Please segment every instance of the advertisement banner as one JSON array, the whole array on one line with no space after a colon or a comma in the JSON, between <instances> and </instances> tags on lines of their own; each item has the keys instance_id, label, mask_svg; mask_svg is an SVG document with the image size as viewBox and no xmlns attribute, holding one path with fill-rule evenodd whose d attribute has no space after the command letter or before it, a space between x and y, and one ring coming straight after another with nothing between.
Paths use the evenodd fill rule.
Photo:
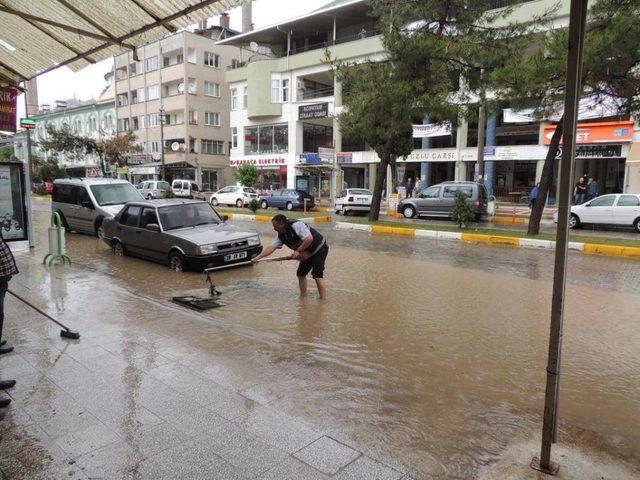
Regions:
<instances>
[{"instance_id":1,"label":"advertisement banner","mask_svg":"<svg viewBox=\"0 0 640 480\"><path fill-rule=\"evenodd\" d=\"M229 164L232 167L241 165L245 164L249 164L254 165L258 167L269 166L281 166L286 165L286 158L281 156L258 156L254 157L246 157L234 158L230 159Z\"/></svg>"},{"instance_id":2,"label":"advertisement banner","mask_svg":"<svg viewBox=\"0 0 640 480\"><path fill-rule=\"evenodd\" d=\"M338 164L353 163L353 154L351 153L338 153L337 155L336 153L337 162Z\"/></svg>"},{"instance_id":3,"label":"advertisement banner","mask_svg":"<svg viewBox=\"0 0 640 480\"><path fill-rule=\"evenodd\" d=\"M4 87L0 87L0 131L12 132L16 132L17 101L18 93L19 93L16 89Z\"/></svg>"},{"instance_id":4,"label":"advertisement banner","mask_svg":"<svg viewBox=\"0 0 640 480\"><path fill-rule=\"evenodd\" d=\"M576 138L576 144L582 144L605 143L624 143L633 141L633 121L623 121L621 122L605 122L585 124L578 124ZM555 125L548 125L544 131L544 144L549 145L555 129Z\"/></svg>"},{"instance_id":5,"label":"advertisement banner","mask_svg":"<svg viewBox=\"0 0 640 480\"><path fill-rule=\"evenodd\" d=\"M328 117L328 102L316 104L304 105L299 106L299 120L309 119L313 119L324 118Z\"/></svg>"},{"instance_id":6,"label":"advertisement banner","mask_svg":"<svg viewBox=\"0 0 640 480\"><path fill-rule=\"evenodd\" d=\"M427 138L451 135L452 131L451 122L441 122L439 123L425 124L417 125L413 125L413 138Z\"/></svg>"},{"instance_id":7,"label":"advertisement banner","mask_svg":"<svg viewBox=\"0 0 640 480\"><path fill-rule=\"evenodd\" d=\"M25 201L24 186L24 166L20 163L6 163L0 165L0 227L3 236L6 241L22 241L28 239L27 230L27 213Z\"/></svg>"}]
</instances>

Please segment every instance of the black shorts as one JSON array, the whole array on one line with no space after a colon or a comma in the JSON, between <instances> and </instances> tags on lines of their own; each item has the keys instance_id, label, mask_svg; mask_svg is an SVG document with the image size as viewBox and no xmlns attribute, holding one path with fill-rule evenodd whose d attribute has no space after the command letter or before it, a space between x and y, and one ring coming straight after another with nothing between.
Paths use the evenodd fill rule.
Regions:
<instances>
[{"instance_id":1,"label":"black shorts","mask_svg":"<svg viewBox=\"0 0 640 480\"><path fill-rule=\"evenodd\" d=\"M300 263L297 272L297 277L306 277L311 271L313 279L323 278L323 275L325 267L325 261L328 254L328 245L326 244L314 255L309 259Z\"/></svg>"}]
</instances>

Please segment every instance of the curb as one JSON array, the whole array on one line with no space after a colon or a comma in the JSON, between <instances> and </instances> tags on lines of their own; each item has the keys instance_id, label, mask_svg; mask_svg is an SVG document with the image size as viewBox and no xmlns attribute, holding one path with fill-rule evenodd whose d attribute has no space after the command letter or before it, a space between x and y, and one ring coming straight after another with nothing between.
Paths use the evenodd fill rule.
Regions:
<instances>
[{"instance_id":1,"label":"curb","mask_svg":"<svg viewBox=\"0 0 640 480\"><path fill-rule=\"evenodd\" d=\"M342 230L362 231L374 234L382 234L409 237L417 237L459 241L463 243L480 244L543 249L555 249L555 241L526 238L512 237L483 234L428 230L351 223L345 222L336 222L335 229ZM586 255L615 256L640 259L640 247L632 247L575 242L569 242L568 246L569 250L581 252Z\"/></svg>"},{"instance_id":2,"label":"curb","mask_svg":"<svg viewBox=\"0 0 640 480\"><path fill-rule=\"evenodd\" d=\"M265 223L270 223L272 219L272 216L264 215L238 214L234 213L223 213L228 216L229 220L234 219L244 221L253 221ZM329 216L317 216L313 217L302 218L297 219L306 223L325 223L332 222L332 218Z\"/></svg>"}]
</instances>

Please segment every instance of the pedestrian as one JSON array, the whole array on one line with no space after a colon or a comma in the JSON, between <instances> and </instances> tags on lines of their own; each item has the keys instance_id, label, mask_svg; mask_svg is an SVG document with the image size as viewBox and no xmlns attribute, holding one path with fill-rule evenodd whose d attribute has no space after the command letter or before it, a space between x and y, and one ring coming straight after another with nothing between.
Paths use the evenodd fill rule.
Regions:
<instances>
[{"instance_id":1,"label":"pedestrian","mask_svg":"<svg viewBox=\"0 0 640 480\"><path fill-rule=\"evenodd\" d=\"M412 177L409 177L405 185L405 192L406 198L408 198L412 197L413 192L415 185L412 181Z\"/></svg>"},{"instance_id":2,"label":"pedestrian","mask_svg":"<svg viewBox=\"0 0 640 480\"><path fill-rule=\"evenodd\" d=\"M540 182L536 183L531 192L529 200L529 208L532 210L535 204L535 201L538 196L540 184Z\"/></svg>"},{"instance_id":3,"label":"pedestrian","mask_svg":"<svg viewBox=\"0 0 640 480\"><path fill-rule=\"evenodd\" d=\"M2 334L4 318L4 301L8 288L8 284L13 275L19 273L12 253L0 232L0 355L12 352L14 348L7 345L6 340L2 340ZM15 380L0 380L0 390L4 390L11 388L16 384ZM11 402L10 398L0 399L0 408L6 408ZM0 411L0 419L4 418L4 412Z\"/></svg>"},{"instance_id":4,"label":"pedestrian","mask_svg":"<svg viewBox=\"0 0 640 480\"><path fill-rule=\"evenodd\" d=\"M419 194L422 190L422 182L420 178L416 178L415 186L413 191L415 196L418 196Z\"/></svg>"},{"instance_id":5,"label":"pedestrian","mask_svg":"<svg viewBox=\"0 0 640 480\"><path fill-rule=\"evenodd\" d=\"M597 183L591 175L588 180L587 187L587 192L586 201L589 201L597 197L598 193L598 185Z\"/></svg>"},{"instance_id":6,"label":"pedestrian","mask_svg":"<svg viewBox=\"0 0 640 480\"><path fill-rule=\"evenodd\" d=\"M268 246L257 256L253 258L252 262L256 263L262 259L268 257L284 245L293 250L292 258L300 262L296 274L298 278L300 292L302 296L307 294L307 276L311 271L312 277L316 283L320 298L325 300L327 293L324 278L325 263L328 253L328 246L323 236L313 228L298 220L291 220L279 213L272 218L272 226L278 234L272 245Z\"/></svg>"},{"instance_id":7,"label":"pedestrian","mask_svg":"<svg viewBox=\"0 0 640 480\"><path fill-rule=\"evenodd\" d=\"M578 182L575 186L574 191L574 197L575 199L574 204L579 205L584 203L587 191L587 187L583 176L581 176Z\"/></svg>"}]
</instances>

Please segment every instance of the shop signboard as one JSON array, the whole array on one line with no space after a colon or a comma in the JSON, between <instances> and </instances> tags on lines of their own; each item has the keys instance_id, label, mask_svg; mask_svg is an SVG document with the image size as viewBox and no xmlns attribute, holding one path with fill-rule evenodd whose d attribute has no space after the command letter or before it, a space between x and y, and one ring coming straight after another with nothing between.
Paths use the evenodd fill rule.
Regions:
<instances>
[{"instance_id":1,"label":"shop signboard","mask_svg":"<svg viewBox=\"0 0 640 480\"><path fill-rule=\"evenodd\" d=\"M452 133L451 122L441 122L439 123L423 124L417 125L413 125L413 138L428 138L444 136L451 135Z\"/></svg>"},{"instance_id":2,"label":"shop signboard","mask_svg":"<svg viewBox=\"0 0 640 480\"><path fill-rule=\"evenodd\" d=\"M588 123L578 124L576 136L576 144L582 144L613 143L623 143L632 142L633 138L633 121L623 121L621 122L610 122ZM544 144L549 145L555 129L555 125L550 125L544 128Z\"/></svg>"},{"instance_id":3,"label":"shop signboard","mask_svg":"<svg viewBox=\"0 0 640 480\"><path fill-rule=\"evenodd\" d=\"M232 167L236 167L240 165L249 164L259 167L281 166L286 165L286 158L281 156L249 156L245 157L231 158L228 164Z\"/></svg>"},{"instance_id":4,"label":"shop signboard","mask_svg":"<svg viewBox=\"0 0 640 480\"><path fill-rule=\"evenodd\" d=\"M24 192L24 165L21 163L4 163L0 165L0 226L3 236L6 241L23 241L28 239L28 230L26 200Z\"/></svg>"},{"instance_id":5,"label":"shop signboard","mask_svg":"<svg viewBox=\"0 0 640 480\"><path fill-rule=\"evenodd\" d=\"M315 119L324 118L328 117L328 102L323 103L304 105L299 105L299 119L302 120Z\"/></svg>"},{"instance_id":6,"label":"shop signboard","mask_svg":"<svg viewBox=\"0 0 640 480\"><path fill-rule=\"evenodd\" d=\"M322 162L325 163L333 163L333 161L335 157L335 149L332 148L320 147L318 149L318 154L320 157Z\"/></svg>"},{"instance_id":7,"label":"shop signboard","mask_svg":"<svg viewBox=\"0 0 640 480\"><path fill-rule=\"evenodd\" d=\"M328 164L332 162L328 159L323 157L318 153L304 153L299 155L299 164L309 164L313 165L324 164Z\"/></svg>"},{"instance_id":8,"label":"shop signboard","mask_svg":"<svg viewBox=\"0 0 640 480\"><path fill-rule=\"evenodd\" d=\"M353 163L353 153L337 153L336 155L337 163L340 164Z\"/></svg>"},{"instance_id":9,"label":"shop signboard","mask_svg":"<svg viewBox=\"0 0 640 480\"><path fill-rule=\"evenodd\" d=\"M12 88L0 87L0 131L12 132L16 132L17 101L18 91Z\"/></svg>"}]
</instances>

